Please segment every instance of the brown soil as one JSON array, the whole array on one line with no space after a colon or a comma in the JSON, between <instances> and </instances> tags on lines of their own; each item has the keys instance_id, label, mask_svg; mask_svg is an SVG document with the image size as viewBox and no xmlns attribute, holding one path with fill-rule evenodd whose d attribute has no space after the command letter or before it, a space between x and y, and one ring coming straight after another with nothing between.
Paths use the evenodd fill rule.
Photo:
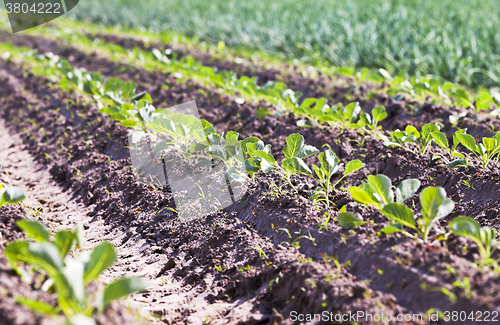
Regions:
<instances>
[{"instance_id":1,"label":"brown soil","mask_svg":"<svg viewBox=\"0 0 500 325\"><path fill-rule=\"evenodd\" d=\"M5 164L1 176L23 175L5 179L9 184L22 186L29 195L23 206L2 209L2 245L20 237L13 224L15 219L28 217L32 209L43 206L39 216L55 229L57 225L69 228L78 223L84 224L89 249L102 240L112 241L117 250L119 262L100 278L103 283L120 276L140 275L150 282L148 293L132 295L132 299L145 315L153 313L158 317L147 317L150 322L183 323L293 323L289 313L345 313L363 311L374 314L423 313L432 308L448 311L500 311L500 276L479 271L470 264L478 256L473 244L453 235L445 242L448 247L422 245L399 235L377 236L385 220L377 211L356 205L345 192L339 189L332 195L336 208L317 210L308 199L315 185L301 177L293 178L300 194L276 194L269 182L278 180L274 174L263 175L240 202L222 211L190 223L183 223L168 209L173 203L171 193L136 183L129 167L126 130L97 112L97 108L76 94L68 94L10 62L0 61L0 114L9 132L0 132L1 143L17 143L11 148L0 147L3 163L11 150L20 156ZM179 84L167 78L169 88L163 87L165 75L114 65L97 58L87 58L69 47L65 49L41 40L19 37L18 41L68 57L73 65L136 82L167 106L193 99L197 101L201 115L222 130L235 127L244 137L253 135L263 137L279 152L288 134L299 131L305 135L307 143L318 146L328 142L342 160L359 158L370 166L347 181L357 185L368 173L384 173L396 184L408 177L420 178L422 186L441 185L458 205L452 216L463 214L474 217L483 225L499 226L498 216L499 164L492 163L488 170L450 170L425 157L418 157L401 149L384 147L379 141L367 139L362 147L357 145L358 135L351 131L340 134L327 129L321 130L300 129L294 125L295 117L255 119L252 114L257 107L245 104L240 105L216 92L200 92L201 87L190 83ZM26 294L30 287L14 276L3 259L0 283L8 290L0 296L0 312L10 323L25 324L26 311L13 303L12 294ZM350 231L343 230L332 220L320 231L324 211L336 216L336 210L345 205L347 210L374 222ZM127 323L127 311L119 304L109 311L116 317L106 323ZM473 296L451 284L462 277L470 279ZM441 291L421 288L423 283L432 288L446 288L458 296L454 304ZM298 249L288 244L298 237L298 232L315 240L300 239ZM324 261L327 255L338 257L339 268L330 260ZM459 182L465 178L476 190L468 189ZM16 166L19 159L33 164ZM288 229L293 238L289 239L281 228ZM259 247L266 253L261 256L253 247ZM54 296L46 295L40 298L50 301ZM32 182L37 190L28 191ZM443 220L440 225L442 230L448 220Z\"/></svg>"}]
</instances>

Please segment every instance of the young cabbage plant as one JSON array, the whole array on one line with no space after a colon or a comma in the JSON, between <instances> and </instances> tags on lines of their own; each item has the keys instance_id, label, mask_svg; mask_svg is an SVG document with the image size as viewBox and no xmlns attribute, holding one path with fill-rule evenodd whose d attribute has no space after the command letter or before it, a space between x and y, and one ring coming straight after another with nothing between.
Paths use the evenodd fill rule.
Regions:
<instances>
[{"instance_id":1,"label":"young cabbage plant","mask_svg":"<svg viewBox=\"0 0 500 325\"><path fill-rule=\"evenodd\" d=\"M249 137L242 140L240 144L245 159L244 164L245 171L250 175L250 180L255 183L255 177L258 172L262 171L267 172L271 170L271 166L266 166L267 161L262 159L263 158L255 157L250 153L257 150L261 150L267 153L270 153L270 145L265 145L263 141L255 137ZM264 169L261 167L264 166Z\"/></svg>"},{"instance_id":2,"label":"young cabbage plant","mask_svg":"<svg viewBox=\"0 0 500 325\"><path fill-rule=\"evenodd\" d=\"M21 220L16 223L33 241L18 240L7 245L4 253L13 268L23 275L28 273L23 267L24 263L30 266L37 266L44 270L49 278L48 287L53 286L57 294L58 305L54 306L38 301L25 298L17 298L18 302L39 312L53 314L62 311L68 319L70 324L95 324L94 318L95 314L94 305L99 312L112 301L138 291L146 290L145 283L139 278L126 278L117 280L105 287L103 291L97 294L95 301L91 301L87 296L85 287L91 281L95 279L105 270L115 263L116 257L114 246L108 242L104 242L95 247L92 251L82 253L73 259L68 254L75 244L82 248L83 230L81 226L72 231L65 230L55 233L55 242L50 242L50 233L45 226L35 221L27 220Z\"/></svg>"},{"instance_id":3,"label":"young cabbage plant","mask_svg":"<svg viewBox=\"0 0 500 325\"><path fill-rule=\"evenodd\" d=\"M398 130L393 131L390 138L384 137L384 145L389 146L397 146L405 149L415 154L418 153L404 145L410 143L416 146L420 155L424 155L430 146L433 140L432 133L433 132L439 131L439 127L437 125L430 123L423 125L420 133L414 126L408 125L404 131Z\"/></svg>"},{"instance_id":4,"label":"young cabbage plant","mask_svg":"<svg viewBox=\"0 0 500 325\"><path fill-rule=\"evenodd\" d=\"M481 143L476 143L475 139L470 135L465 133L461 133L457 135L458 139L463 146L469 150L480 160L482 168L485 169L489 163L500 151L500 133L497 133L493 138L483 137Z\"/></svg>"},{"instance_id":5,"label":"young cabbage plant","mask_svg":"<svg viewBox=\"0 0 500 325\"><path fill-rule=\"evenodd\" d=\"M302 119L297 121L297 126L308 127L321 127L324 121L320 120L323 116L324 117L327 111L330 107L328 106L326 98L322 98L318 99L314 98L307 98L303 100L300 106L293 108L294 113L299 117L307 117L307 121Z\"/></svg>"},{"instance_id":6,"label":"young cabbage plant","mask_svg":"<svg viewBox=\"0 0 500 325\"><path fill-rule=\"evenodd\" d=\"M447 166L452 168L464 165L468 163L462 158L466 157L464 155L456 150L457 147L460 142L458 139L458 134L464 134L467 130L461 129L457 130L453 136L453 145L449 146L448 140L445 134L441 132L437 131L432 132L431 135L435 143L440 147L447 151L448 157L446 157L441 154L435 154L432 159L437 159L441 158L449 165Z\"/></svg>"},{"instance_id":7,"label":"young cabbage plant","mask_svg":"<svg viewBox=\"0 0 500 325\"><path fill-rule=\"evenodd\" d=\"M313 175L309 175L313 178L320 184L320 188L316 189L312 197L313 201L325 201L328 208L330 205L329 194L344 178L364 167L364 164L359 160L352 160L347 163L343 176L334 183L331 183L331 177L338 172L343 165L333 151L327 149L326 151L319 154L320 167L313 165L313 167L316 177ZM325 199L319 199L318 196L323 196Z\"/></svg>"},{"instance_id":8,"label":"young cabbage plant","mask_svg":"<svg viewBox=\"0 0 500 325\"><path fill-rule=\"evenodd\" d=\"M6 184L0 183L0 207L1 207L8 204L14 204L21 201L25 198L25 194L23 190L21 188L14 186L7 186ZM0 163L0 169L2 169L2 165Z\"/></svg>"},{"instance_id":9,"label":"young cabbage plant","mask_svg":"<svg viewBox=\"0 0 500 325\"><path fill-rule=\"evenodd\" d=\"M275 168L282 176L279 185L279 189L281 192L281 185L283 180L286 180L293 190L297 192L291 181L291 177L296 174L302 174L313 177L312 172L303 160L318 153L319 151L316 147L304 144L304 139L302 135L295 133L288 136L286 140L286 144L283 148L283 152L285 157L282 162L281 167L270 153L270 147L266 146L263 148L258 142L252 143L246 143L247 153L254 158L260 158L261 162L261 170L265 173Z\"/></svg>"},{"instance_id":10,"label":"young cabbage plant","mask_svg":"<svg viewBox=\"0 0 500 325\"><path fill-rule=\"evenodd\" d=\"M372 80L376 82L381 82L381 77L377 72L379 71L374 70L364 67L358 70L352 67L345 66L337 68L335 72L340 75L347 77L353 80L355 84L354 83L353 87L358 88L360 87L362 83L367 81ZM383 70L388 75L387 71Z\"/></svg>"},{"instance_id":11,"label":"young cabbage plant","mask_svg":"<svg viewBox=\"0 0 500 325\"><path fill-rule=\"evenodd\" d=\"M379 210L388 204L396 202L397 203L401 203L413 196L420 187L421 183L418 179L410 179L404 180L393 190L392 182L388 177L382 174L377 175L368 175L366 183L363 183L359 186L349 186L349 192L355 201L361 204L367 204L375 207Z\"/></svg>"},{"instance_id":12,"label":"young cabbage plant","mask_svg":"<svg viewBox=\"0 0 500 325\"><path fill-rule=\"evenodd\" d=\"M341 131L351 127L355 127L354 121L355 121L361 111L361 108L357 102L343 107L341 103L335 105L331 107L329 107L325 104L322 109L314 109L314 116L310 118L320 124L325 123L329 124L332 128L340 128ZM312 125L303 125L306 126L313 126Z\"/></svg>"},{"instance_id":13,"label":"young cabbage plant","mask_svg":"<svg viewBox=\"0 0 500 325\"><path fill-rule=\"evenodd\" d=\"M340 226L345 229L350 229L357 226L361 226L367 223L367 221L364 221L359 218L355 215L351 213L345 211L345 208L343 212L342 209L339 214L337 219Z\"/></svg>"},{"instance_id":14,"label":"young cabbage plant","mask_svg":"<svg viewBox=\"0 0 500 325\"><path fill-rule=\"evenodd\" d=\"M154 111L144 112L147 119L149 114L158 114L149 119L146 128L152 131L160 139L155 146L155 152L165 149L174 148L186 157L190 157L194 153L199 152L207 148L212 144L208 140L215 136L215 130L211 124L207 121L202 119L198 119L192 115L175 113L167 109Z\"/></svg>"},{"instance_id":15,"label":"young cabbage plant","mask_svg":"<svg viewBox=\"0 0 500 325\"><path fill-rule=\"evenodd\" d=\"M329 111L327 115L318 119L321 121L329 122L335 127L339 127L341 131L349 128L355 126L355 121L360 113L361 111L361 107L358 102L353 102L355 103L351 103L344 107L332 107Z\"/></svg>"},{"instance_id":16,"label":"young cabbage plant","mask_svg":"<svg viewBox=\"0 0 500 325\"><path fill-rule=\"evenodd\" d=\"M496 235L495 230L490 227L482 227L472 218L460 216L453 219L449 224L451 231L456 235L470 238L476 242L480 256L480 266L482 267L489 264L497 264L497 261L493 260L491 257L497 247L497 243L495 239Z\"/></svg>"},{"instance_id":17,"label":"young cabbage plant","mask_svg":"<svg viewBox=\"0 0 500 325\"><path fill-rule=\"evenodd\" d=\"M365 113L360 114L360 118L357 125L363 128L369 132L374 138L379 134L380 130L378 123L383 120L388 116L384 106L378 106L373 108L371 114Z\"/></svg>"},{"instance_id":18,"label":"young cabbage plant","mask_svg":"<svg viewBox=\"0 0 500 325\"><path fill-rule=\"evenodd\" d=\"M443 187L426 187L420 194L421 212L421 217L416 221L412 210L405 205L400 203L390 203L382 207L380 211L383 214L391 221L403 226L403 228L391 225L381 230L387 234L395 232L401 232L412 238L418 238L404 230L404 226L412 229L420 235L425 243L428 241L429 232L437 221L443 218L452 212L454 208L453 201L446 199L446 193Z\"/></svg>"},{"instance_id":19,"label":"young cabbage plant","mask_svg":"<svg viewBox=\"0 0 500 325\"><path fill-rule=\"evenodd\" d=\"M254 175L258 170L256 170L257 163L255 161L253 166L248 166L251 179L248 178L246 169L249 162L242 147L242 142L238 141L239 134L233 131L229 131L226 135L213 133L207 136L205 144L207 144L206 153L211 157L210 162L206 159L201 159L199 164L204 165L217 160L222 162L224 165L226 170L223 178L224 182L228 183L230 179L240 182L249 181L254 181Z\"/></svg>"}]
</instances>

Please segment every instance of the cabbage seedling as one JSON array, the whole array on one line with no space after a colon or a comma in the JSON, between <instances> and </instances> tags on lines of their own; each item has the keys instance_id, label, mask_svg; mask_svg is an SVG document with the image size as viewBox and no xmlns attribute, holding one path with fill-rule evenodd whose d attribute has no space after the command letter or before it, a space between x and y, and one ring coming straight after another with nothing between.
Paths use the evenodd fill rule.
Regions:
<instances>
[{"instance_id":1,"label":"cabbage seedling","mask_svg":"<svg viewBox=\"0 0 500 325\"><path fill-rule=\"evenodd\" d=\"M446 193L443 187L427 187L420 193L421 213L421 217L416 221L412 210L400 203L390 203L384 206L380 211L383 214L391 221L401 224L403 226L410 227L422 237L424 242L427 242L429 233L436 221L440 220L452 212L454 205L453 201L446 199ZM412 238L415 238L415 236L395 226L390 226L383 229L384 233L402 232Z\"/></svg>"},{"instance_id":2,"label":"cabbage seedling","mask_svg":"<svg viewBox=\"0 0 500 325\"><path fill-rule=\"evenodd\" d=\"M461 165L466 165L466 161L463 159L465 156L457 151L456 149L459 143L458 135L466 133L464 129L460 129L455 132L453 136L453 144L450 148L448 140L445 134L441 132L437 131L432 132L431 135L435 143L440 147L447 151L449 159L440 154L433 155L433 160L435 156L436 157L442 158L448 163L448 167L457 167Z\"/></svg>"},{"instance_id":3,"label":"cabbage seedling","mask_svg":"<svg viewBox=\"0 0 500 325\"><path fill-rule=\"evenodd\" d=\"M95 247L91 252L85 252L74 258L67 256L69 252L75 244L81 247L83 238L83 230L79 226L73 231L62 230L55 234L55 241L51 244L49 230L40 223L29 220L17 221L17 225L27 233L28 238L33 238L35 242L21 240L8 244L5 250L5 255L14 269L20 271L21 264L36 265L46 272L53 284L57 294L57 307L38 301L19 297L17 301L39 312L52 314L61 311L65 314L71 324L96 324L92 316L94 312L92 305L97 305L99 312L112 301L137 291L142 291L146 289L144 282L139 278L125 278L117 280L105 287L103 291L98 293L96 301L92 302L87 299L85 287L90 281L95 279L105 270L115 263L116 257L114 246L108 242L104 242Z\"/></svg>"},{"instance_id":4,"label":"cabbage seedling","mask_svg":"<svg viewBox=\"0 0 500 325\"><path fill-rule=\"evenodd\" d=\"M492 138L486 137L482 138L482 143L476 144L475 138L468 134L462 133L457 135L458 139L463 146L471 151L481 162L483 170L485 169L494 156L500 152L500 133L498 133Z\"/></svg>"},{"instance_id":5,"label":"cabbage seedling","mask_svg":"<svg viewBox=\"0 0 500 325\"><path fill-rule=\"evenodd\" d=\"M343 176L333 184L330 182L331 178L343 165L333 151L327 149L326 151L319 154L320 167L313 165L316 176L310 175L313 178L319 183L321 188L316 190L312 197L320 195L324 196L324 200L329 208L330 203L329 194L333 188L348 175L364 167L364 164L359 160L352 160L347 163Z\"/></svg>"},{"instance_id":6,"label":"cabbage seedling","mask_svg":"<svg viewBox=\"0 0 500 325\"><path fill-rule=\"evenodd\" d=\"M473 239L477 244L481 259L480 264L482 266L497 262L491 258L491 256L496 249L496 243L495 239L496 235L494 229L490 227L480 227L478 223L472 218L462 216L453 219L449 224L450 229L455 235L467 237Z\"/></svg>"},{"instance_id":7,"label":"cabbage seedling","mask_svg":"<svg viewBox=\"0 0 500 325\"><path fill-rule=\"evenodd\" d=\"M423 125L420 133L414 126L408 125L404 131L396 130L391 133L391 138L383 137L384 145L389 146L396 146L401 147L415 154L417 153L410 149L405 146L406 143L413 143L419 150L420 155L424 155L430 146L433 140L432 133L433 132L439 131L439 127L437 125L430 123Z\"/></svg>"},{"instance_id":8,"label":"cabbage seedling","mask_svg":"<svg viewBox=\"0 0 500 325\"><path fill-rule=\"evenodd\" d=\"M0 207L1 207L8 204L14 204L21 201L25 198L25 194L23 190L21 188L13 186L8 186L4 184L0 183ZM2 166L0 163L0 168L1 170Z\"/></svg>"},{"instance_id":9,"label":"cabbage seedling","mask_svg":"<svg viewBox=\"0 0 500 325\"><path fill-rule=\"evenodd\" d=\"M418 179L408 179L401 182L394 190L390 179L384 175L380 174L378 175L369 175L366 182L357 187L353 186L349 186L349 192L354 200L359 203L371 205L379 209L390 203L402 203L406 200L414 195L419 188L421 183Z\"/></svg>"},{"instance_id":10,"label":"cabbage seedling","mask_svg":"<svg viewBox=\"0 0 500 325\"><path fill-rule=\"evenodd\" d=\"M324 117L319 118L320 121L333 122L336 126L340 127L341 131L342 131L350 127L354 122L360 113L361 112L361 108L358 102L354 102L356 103L351 103L344 107L339 107L335 109L331 107L329 114Z\"/></svg>"},{"instance_id":11,"label":"cabbage seedling","mask_svg":"<svg viewBox=\"0 0 500 325\"><path fill-rule=\"evenodd\" d=\"M387 112L383 106L378 106L372 109L372 115L365 113L360 114L360 118L357 124L361 127L368 129L372 136L376 136L379 132L380 127L378 125L379 122L383 120L387 117Z\"/></svg>"},{"instance_id":12,"label":"cabbage seedling","mask_svg":"<svg viewBox=\"0 0 500 325\"><path fill-rule=\"evenodd\" d=\"M304 140L303 136L297 133L295 133L288 136L286 140L286 144L283 148L283 152L285 157L282 162L281 166L277 163L274 157L270 153L270 147L263 147L257 143L250 143L246 144L247 150L250 155L261 159L261 168L265 173L276 168L282 176L279 186L280 191L283 179L285 179L292 188L297 192L297 191L291 182L291 177L296 174L302 174L313 177L312 172L303 160L318 153L319 151L316 147L304 144Z\"/></svg>"}]
</instances>

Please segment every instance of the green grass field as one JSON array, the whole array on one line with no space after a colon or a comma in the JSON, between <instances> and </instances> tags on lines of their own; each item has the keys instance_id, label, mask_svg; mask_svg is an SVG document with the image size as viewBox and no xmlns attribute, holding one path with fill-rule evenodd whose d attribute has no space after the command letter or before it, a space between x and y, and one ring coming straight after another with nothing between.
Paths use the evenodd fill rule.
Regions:
<instances>
[{"instance_id":1,"label":"green grass field","mask_svg":"<svg viewBox=\"0 0 500 325\"><path fill-rule=\"evenodd\" d=\"M87 18L108 24L121 24L136 27L142 26L158 31L169 29L213 43L224 41L227 45L243 47L283 55L289 59L297 59L316 64L323 64L325 60L335 66L382 67L396 72L401 70L413 76L432 74L473 87L480 86L490 87L497 86L500 67L500 36L498 32L500 8L497 1L491 0L476 1L446 0L441 1L427 0L382 0L378 1L360 0L345 1L335 0L302 1L292 0L266 1L262 0L248 1L222 0L213 2L202 0L146 0L142 1L122 0L87 0L80 3L71 15L81 19Z\"/></svg>"}]
</instances>

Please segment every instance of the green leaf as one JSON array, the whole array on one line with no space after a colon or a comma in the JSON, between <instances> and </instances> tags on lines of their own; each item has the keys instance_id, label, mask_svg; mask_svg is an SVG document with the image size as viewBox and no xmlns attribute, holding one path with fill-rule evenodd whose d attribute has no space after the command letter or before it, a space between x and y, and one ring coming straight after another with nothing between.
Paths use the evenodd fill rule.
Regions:
<instances>
[{"instance_id":1,"label":"green leaf","mask_svg":"<svg viewBox=\"0 0 500 325\"><path fill-rule=\"evenodd\" d=\"M37 243L22 241L15 241L15 242L8 244L4 252L5 256L9 259L10 262L23 262L29 264L35 264L40 266L52 277L57 277L61 272L63 265L63 261L57 249L54 245L45 242L41 243L35 242Z\"/></svg>"},{"instance_id":2,"label":"green leaf","mask_svg":"<svg viewBox=\"0 0 500 325\"><path fill-rule=\"evenodd\" d=\"M274 166L277 166L277 164L273 156L272 155L261 150L257 150L252 153L252 156L261 158L268 162L270 164ZM247 148L249 147L248 145Z\"/></svg>"},{"instance_id":3,"label":"green leaf","mask_svg":"<svg viewBox=\"0 0 500 325\"><path fill-rule=\"evenodd\" d=\"M121 126L128 127L135 127L133 126L137 125L137 121L133 120L123 120L120 124Z\"/></svg>"},{"instance_id":4,"label":"green leaf","mask_svg":"<svg viewBox=\"0 0 500 325\"><path fill-rule=\"evenodd\" d=\"M493 151L493 150L495 147L496 143L495 139L491 138L484 137L482 140L482 142L486 150L489 152Z\"/></svg>"},{"instance_id":5,"label":"green leaf","mask_svg":"<svg viewBox=\"0 0 500 325\"><path fill-rule=\"evenodd\" d=\"M462 145L468 149L473 152L477 152L477 148L475 140L471 135L467 134L458 134L457 137L459 141Z\"/></svg>"},{"instance_id":6,"label":"green leaf","mask_svg":"<svg viewBox=\"0 0 500 325\"><path fill-rule=\"evenodd\" d=\"M304 145L300 150L297 156L297 158L299 158L304 159L312 156L318 153L319 151L316 147L309 145Z\"/></svg>"},{"instance_id":7,"label":"green leaf","mask_svg":"<svg viewBox=\"0 0 500 325\"><path fill-rule=\"evenodd\" d=\"M442 148L446 150L448 150L448 140L444 133L435 131L436 132L432 132L431 135L435 142L437 144Z\"/></svg>"},{"instance_id":8,"label":"green leaf","mask_svg":"<svg viewBox=\"0 0 500 325\"><path fill-rule=\"evenodd\" d=\"M286 144L283 149L283 152L286 158L293 158L298 157L299 154L304 145L304 140L303 136L297 133L296 133L289 135L286 139Z\"/></svg>"},{"instance_id":9,"label":"green leaf","mask_svg":"<svg viewBox=\"0 0 500 325\"><path fill-rule=\"evenodd\" d=\"M429 135L433 132L438 132L439 130L438 126L432 123L429 123L422 126L421 135L424 138L428 138Z\"/></svg>"},{"instance_id":10,"label":"green leaf","mask_svg":"<svg viewBox=\"0 0 500 325\"><path fill-rule=\"evenodd\" d=\"M372 110L373 122L375 124L385 119L388 115L387 115L385 107L381 106L377 106Z\"/></svg>"},{"instance_id":11,"label":"green leaf","mask_svg":"<svg viewBox=\"0 0 500 325\"><path fill-rule=\"evenodd\" d=\"M112 301L123 297L138 291L143 291L147 288L145 283L142 279L135 277L131 277L133 278L128 278L120 279L112 283L105 288L103 294L103 306L108 305Z\"/></svg>"},{"instance_id":12,"label":"green leaf","mask_svg":"<svg viewBox=\"0 0 500 325\"><path fill-rule=\"evenodd\" d=\"M415 223L415 219L412 211L407 206L397 203L389 203L383 207L380 211L383 214L390 220L395 222L400 223L411 228L416 229Z\"/></svg>"},{"instance_id":13,"label":"green leaf","mask_svg":"<svg viewBox=\"0 0 500 325\"><path fill-rule=\"evenodd\" d=\"M360 219L353 214L348 212L340 212L338 216L338 222L340 226L346 229L350 229L356 226L360 226L365 224L367 222Z\"/></svg>"},{"instance_id":14,"label":"green leaf","mask_svg":"<svg viewBox=\"0 0 500 325\"><path fill-rule=\"evenodd\" d=\"M76 244L79 248L83 248L84 242L84 229L82 225L80 224L79 224L74 228L73 233L75 238Z\"/></svg>"},{"instance_id":15,"label":"green leaf","mask_svg":"<svg viewBox=\"0 0 500 325\"><path fill-rule=\"evenodd\" d=\"M209 147L205 145L200 143L196 143L192 145L191 145L189 149L190 152L197 152L205 150L205 149ZM158 143L156 147L155 145L155 150L156 152L158 148ZM166 148L162 148L159 150L164 149ZM167 147L168 149L168 146Z\"/></svg>"},{"instance_id":16,"label":"green leaf","mask_svg":"<svg viewBox=\"0 0 500 325\"><path fill-rule=\"evenodd\" d=\"M208 147L207 152L209 154L213 156L222 159L220 160L225 160L226 157L224 147L221 145L212 145Z\"/></svg>"},{"instance_id":17,"label":"green leaf","mask_svg":"<svg viewBox=\"0 0 500 325\"><path fill-rule=\"evenodd\" d=\"M435 221L440 219L451 213L454 207L454 203L451 201L446 199L446 193L443 187L427 187L421 192L420 196L420 200L422 208L421 210L425 223L426 228L429 228Z\"/></svg>"},{"instance_id":18,"label":"green leaf","mask_svg":"<svg viewBox=\"0 0 500 325\"><path fill-rule=\"evenodd\" d=\"M25 220L20 220L16 222L16 225L24 231L26 232L28 237L40 242L48 242L50 238L50 234L48 229L43 225L40 223L36 221L24 219Z\"/></svg>"},{"instance_id":19,"label":"green leaf","mask_svg":"<svg viewBox=\"0 0 500 325\"><path fill-rule=\"evenodd\" d=\"M329 149L327 149L324 153L320 153L319 157L318 157L321 164L321 168L324 172L328 178L328 179L338 171L342 165L341 166L340 161L333 151Z\"/></svg>"},{"instance_id":20,"label":"green leaf","mask_svg":"<svg viewBox=\"0 0 500 325\"><path fill-rule=\"evenodd\" d=\"M23 190L22 189L18 187L13 186L11 187L7 187L3 192L1 195L0 200L0 207L1 207L7 204L13 204L21 201L25 198L25 194Z\"/></svg>"},{"instance_id":21,"label":"green leaf","mask_svg":"<svg viewBox=\"0 0 500 325\"><path fill-rule=\"evenodd\" d=\"M343 75L349 77L354 77L354 72L352 68L348 67L341 67L337 69L336 68L336 72L341 75Z\"/></svg>"},{"instance_id":22,"label":"green leaf","mask_svg":"<svg viewBox=\"0 0 500 325\"><path fill-rule=\"evenodd\" d=\"M495 231L493 228L489 227L481 227L480 230L480 237L481 241L486 247L490 247L492 246L496 236Z\"/></svg>"},{"instance_id":23,"label":"green leaf","mask_svg":"<svg viewBox=\"0 0 500 325\"><path fill-rule=\"evenodd\" d=\"M136 87L136 83L132 82L128 82L121 88L122 92L122 98L127 99L133 97L133 94ZM151 97L147 94L146 94L140 99L144 99L148 100L148 101L151 105L152 103Z\"/></svg>"},{"instance_id":24,"label":"green leaf","mask_svg":"<svg viewBox=\"0 0 500 325\"><path fill-rule=\"evenodd\" d=\"M472 218L460 216L453 219L449 224L450 229L455 235L468 237L471 238L477 242L481 243L481 233L479 224Z\"/></svg>"},{"instance_id":25,"label":"green leaf","mask_svg":"<svg viewBox=\"0 0 500 325\"><path fill-rule=\"evenodd\" d=\"M238 142L239 144L238 138L239 134L238 133L233 131L229 131L226 135L226 141L225 145L228 146L232 146L237 144Z\"/></svg>"},{"instance_id":26,"label":"green leaf","mask_svg":"<svg viewBox=\"0 0 500 325\"><path fill-rule=\"evenodd\" d=\"M420 134L417 129L413 126L411 125L407 125L405 129L405 131L408 135L412 135L416 137L417 139L420 138Z\"/></svg>"},{"instance_id":27,"label":"green leaf","mask_svg":"<svg viewBox=\"0 0 500 325\"><path fill-rule=\"evenodd\" d=\"M455 168L461 166L466 166L467 164L465 159L459 158L460 159L456 159L450 162L448 165L449 168Z\"/></svg>"},{"instance_id":28,"label":"green leaf","mask_svg":"<svg viewBox=\"0 0 500 325\"><path fill-rule=\"evenodd\" d=\"M312 177L312 172L302 159L298 158L287 158L285 159L284 159L282 164L284 169L291 171L295 173L304 174Z\"/></svg>"},{"instance_id":29,"label":"green leaf","mask_svg":"<svg viewBox=\"0 0 500 325\"><path fill-rule=\"evenodd\" d=\"M61 269L63 265L63 262L56 247L49 243L30 243L28 247L28 253L32 256L39 260L37 263L43 266L50 275L55 273L52 271L57 271Z\"/></svg>"},{"instance_id":30,"label":"green leaf","mask_svg":"<svg viewBox=\"0 0 500 325\"><path fill-rule=\"evenodd\" d=\"M345 168L344 176L346 176L350 174L355 172L364 167L364 165L361 161L356 159L348 162Z\"/></svg>"},{"instance_id":31,"label":"green leaf","mask_svg":"<svg viewBox=\"0 0 500 325\"><path fill-rule=\"evenodd\" d=\"M389 178L384 175L381 174L377 175L368 175L367 182L372 190L376 193L382 202L386 204L392 203L394 199L394 195L392 189L392 184Z\"/></svg>"},{"instance_id":32,"label":"green leaf","mask_svg":"<svg viewBox=\"0 0 500 325\"><path fill-rule=\"evenodd\" d=\"M356 103L351 103L344 108L343 118L346 122L347 121L353 122L354 118L360 114L361 108L358 102L354 102Z\"/></svg>"},{"instance_id":33,"label":"green leaf","mask_svg":"<svg viewBox=\"0 0 500 325\"><path fill-rule=\"evenodd\" d=\"M86 301L86 295L84 281L84 275L85 263L78 259L66 259L66 266L62 270L61 274L62 281L56 282L57 290L60 297L61 283L65 283L63 285L69 289L65 296L68 301L72 307L77 313L84 310Z\"/></svg>"},{"instance_id":34,"label":"green leaf","mask_svg":"<svg viewBox=\"0 0 500 325\"><path fill-rule=\"evenodd\" d=\"M402 181L396 189L396 202L398 203L402 203L409 198L414 195L419 188L421 184L421 182L417 179L409 179Z\"/></svg>"},{"instance_id":35,"label":"green leaf","mask_svg":"<svg viewBox=\"0 0 500 325\"><path fill-rule=\"evenodd\" d=\"M372 196L363 189L360 187L349 186L349 191L353 199L357 202L361 204L366 204L378 207L380 206L380 202L374 200Z\"/></svg>"},{"instance_id":36,"label":"green leaf","mask_svg":"<svg viewBox=\"0 0 500 325\"><path fill-rule=\"evenodd\" d=\"M74 233L70 231L65 230L61 231L60 231L55 234L55 240L54 244L58 249L60 253L61 257L65 257L71 249L76 239Z\"/></svg>"},{"instance_id":37,"label":"green leaf","mask_svg":"<svg viewBox=\"0 0 500 325\"><path fill-rule=\"evenodd\" d=\"M382 232L386 235L392 234L393 233L400 232L404 229L401 229L393 225L388 225L381 229Z\"/></svg>"},{"instance_id":38,"label":"green leaf","mask_svg":"<svg viewBox=\"0 0 500 325\"><path fill-rule=\"evenodd\" d=\"M116 259L116 255L114 247L111 243L103 242L92 250L91 256L89 261L85 263L84 276L84 282L85 284L92 280L97 278L102 272L112 265L113 265Z\"/></svg>"},{"instance_id":39,"label":"green leaf","mask_svg":"<svg viewBox=\"0 0 500 325\"><path fill-rule=\"evenodd\" d=\"M268 109L261 107L256 111L256 117L259 119L261 119L265 117L266 116L272 115L271 111L268 110Z\"/></svg>"},{"instance_id":40,"label":"green leaf","mask_svg":"<svg viewBox=\"0 0 500 325\"><path fill-rule=\"evenodd\" d=\"M161 117L157 117L159 118L154 119L152 123L147 124L146 126L153 130L153 131L165 134L169 133L174 135L177 131L175 125L171 119Z\"/></svg>"},{"instance_id":41,"label":"green leaf","mask_svg":"<svg viewBox=\"0 0 500 325\"><path fill-rule=\"evenodd\" d=\"M359 119L357 123L357 125L362 126L371 126L372 124L372 120L369 114L365 113L361 113L363 114L360 114Z\"/></svg>"},{"instance_id":42,"label":"green leaf","mask_svg":"<svg viewBox=\"0 0 500 325\"><path fill-rule=\"evenodd\" d=\"M201 158L198 162L196 166L197 167L213 167L214 165L215 164L211 160L203 158Z\"/></svg>"},{"instance_id":43,"label":"green leaf","mask_svg":"<svg viewBox=\"0 0 500 325\"><path fill-rule=\"evenodd\" d=\"M326 175L324 171L317 166L315 165L313 165L313 168L316 174L321 181L324 182L326 178Z\"/></svg>"},{"instance_id":44,"label":"green leaf","mask_svg":"<svg viewBox=\"0 0 500 325\"><path fill-rule=\"evenodd\" d=\"M252 143L262 142L260 139L259 139L255 137L250 137L243 139L241 142L241 147L244 153L245 154L249 154L247 147L247 144ZM262 148L264 147L263 143L262 144Z\"/></svg>"},{"instance_id":45,"label":"green leaf","mask_svg":"<svg viewBox=\"0 0 500 325\"><path fill-rule=\"evenodd\" d=\"M59 310L51 305L45 303L37 300L34 300L22 297L17 296L14 298L16 302L25 306L29 308L34 311L49 315L58 314Z\"/></svg>"}]
</instances>

